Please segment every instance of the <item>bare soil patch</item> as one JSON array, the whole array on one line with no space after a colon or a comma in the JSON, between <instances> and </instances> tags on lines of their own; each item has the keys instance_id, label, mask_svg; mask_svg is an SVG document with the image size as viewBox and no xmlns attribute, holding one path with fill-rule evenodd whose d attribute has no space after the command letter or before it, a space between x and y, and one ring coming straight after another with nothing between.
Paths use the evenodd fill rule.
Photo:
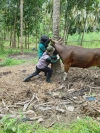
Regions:
<instances>
[{"instance_id":1,"label":"bare soil patch","mask_svg":"<svg viewBox=\"0 0 100 133\"><path fill-rule=\"evenodd\" d=\"M10 55L9 54L9 58L11 58L19 60L29 60L34 58L38 56L37 55L36 53L32 54L34 53L25 53L23 54L19 53L15 53Z\"/></svg>"},{"instance_id":2,"label":"bare soil patch","mask_svg":"<svg viewBox=\"0 0 100 133\"><path fill-rule=\"evenodd\" d=\"M70 68L68 75L68 79L64 82L62 79L63 73L61 73L54 77L52 77L52 83L46 83L44 73L40 73L40 78L33 77L30 82L23 82L23 79L30 74L35 71L35 65L26 63L25 64L9 67L0 67L0 115L10 114L15 116L17 117L20 112L23 112L25 116L23 117L34 119L34 121L37 121L46 126L50 126L56 123L63 122L61 123L67 122L71 122L74 120L81 118L85 116L90 116L96 119L100 119L100 69L98 68L90 68L86 69L76 68ZM15 56L10 56L11 58L22 59L26 59L28 60L33 58L33 54L32 56L24 55L13 55ZM36 56L35 54L34 57Z\"/></svg>"}]
</instances>

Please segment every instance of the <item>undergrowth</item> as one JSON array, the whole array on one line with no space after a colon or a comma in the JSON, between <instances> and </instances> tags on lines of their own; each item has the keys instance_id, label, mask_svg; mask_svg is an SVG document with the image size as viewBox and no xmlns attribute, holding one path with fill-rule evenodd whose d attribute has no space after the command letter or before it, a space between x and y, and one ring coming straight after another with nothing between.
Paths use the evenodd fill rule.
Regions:
<instances>
[{"instance_id":1,"label":"undergrowth","mask_svg":"<svg viewBox=\"0 0 100 133\"><path fill-rule=\"evenodd\" d=\"M84 36L82 46L88 48L98 48L99 47L100 49L100 43L99 45L100 39L100 32L91 32L89 33L85 33ZM82 34L76 34L78 33L71 35L69 35L68 40L68 44L71 45L80 45L82 37L83 32Z\"/></svg>"},{"instance_id":2,"label":"undergrowth","mask_svg":"<svg viewBox=\"0 0 100 133\"><path fill-rule=\"evenodd\" d=\"M6 50L8 49L2 49L4 50L0 50L0 59L1 59L0 63L0 67L6 66L10 66L22 64L28 61L24 60L20 59L20 60L9 58L9 55L16 55L20 54L20 51L18 50L10 49ZM30 50L24 50L25 53L36 53L36 50L35 52ZM33 62L32 61L32 60L29 61L33 63L36 63L37 62L37 58L35 58L34 57Z\"/></svg>"},{"instance_id":3,"label":"undergrowth","mask_svg":"<svg viewBox=\"0 0 100 133\"><path fill-rule=\"evenodd\" d=\"M18 60L7 58L5 58L1 63L0 61L0 65L1 67L6 66L11 66L21 64L25 62L25 60Z\"/></svg>"},{"instance_id":4,"label":"undergrowth","mask_svg":"<svg viewBox=\"0 0 100 133\"><path fill-rule=\"evenodd\" d=\"M0 122L0 133L100 133L100 123L99 123L91 118L88 117L83 119L77 120L77 121L72 123L71 125L67 125L67 129L65 125L61 124L56 124L52 127L47 128L40 125L36 123L37 124L31 124L27 122L22 122L22 121L15 118L11 119L10 120L7 116L3 118Z\"/></svg>"}]
</instances>

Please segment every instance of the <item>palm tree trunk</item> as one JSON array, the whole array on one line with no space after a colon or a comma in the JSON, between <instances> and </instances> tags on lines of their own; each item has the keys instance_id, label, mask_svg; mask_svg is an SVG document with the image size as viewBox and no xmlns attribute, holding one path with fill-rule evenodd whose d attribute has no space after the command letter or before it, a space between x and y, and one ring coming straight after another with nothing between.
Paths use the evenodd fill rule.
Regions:
<instances>
[{"instance_id":1,"label":"palm tree trunk","mask_svg":"<svg viewBox=\"0 0 100 133\"><path fill-rule=\"evenodd\" d=\"M53 38L57 40L59 39L59 31L60 25L59 27L60 21L60 0L53 0ZM61 72L61 68L60 59L57 63L52 65L53 73L55 75L57 75L59 71L60 72Z\"/></svg>"},{"instance_id":2,"label":"palm tree trunk","mask_svg":"<svg viewBox=\"0 0 100 133\"><path fill-rule=\"evenodd\" d=\"M59 39L59 30L60 16L60 0L53 0L53 38L55 39Z\"/></svg>"},{"instance_id":3,"label":"palm tree trunk","mask_svg":"<svg viewBox=\"0 0 100 133\"><path fill-rule=\"evenodd\" d=\"M82 37L80 46L82 46L83 42L84 35L85 31L86 22L87 20L88 14L87 12L86 17L84 21L84 27Z\"/></svg>"},{"instance_id":4,"label":"palm tree trunk","mask_svg":"<svg viewBox=\"0 0 100 133\"><path fill-rule=\"evenodd\" d=\"M21 25L20 31L21 35L20 41L21 43L21 50L20 48L22 54L23 52L23 0L20 0L20 13Z\"/></svg>"}]
</instances>

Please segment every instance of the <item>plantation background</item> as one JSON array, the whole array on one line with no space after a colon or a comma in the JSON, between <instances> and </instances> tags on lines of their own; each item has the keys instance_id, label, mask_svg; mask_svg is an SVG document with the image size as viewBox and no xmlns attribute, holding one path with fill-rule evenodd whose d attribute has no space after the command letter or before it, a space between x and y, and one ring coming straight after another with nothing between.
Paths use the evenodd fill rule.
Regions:
<instances>
[{"instance_id":1,"label":"plantation background","mask_svg":"<svg viewBox=\"0 0 100 133\"><path fill-rule=\"evenodd\" d=\"M43 0L39 1L31 0L22 0L14 1L16 0L11 0L5 1L7 0L1 0L0 9L0 44L1 50L3 50L5 46L9 46L6 48L12 49L10 48L16 49L17 47L20 51L22 53L24 49L34 48L37 49L40 38L40 36L44 34L50 36L48 37L54 38L54 33L53 33L55 26L59 21L58 28L59 26L57 36L59 35L59 37L63 37L65 45L69 43L68 42L80 45L83 45L87 47L99 46L96 44L99 44L98 40L100 40L99 38L100 26L100 14L99 16L100 10L100 1L98 0L94 1L92 0L88 1L86 0L85 2L80 0L78 3L77 0L73 1L65 0L60 0L60 7L57 9L60 10L60 16L58 21L54 26L54 21L53 21L56 16L53 15L53 9L54 5L58 5L53 3L59 3L59 0L51 1L53 0ZM83 44L83 41L93 41L91 42L84 42ZM74 41L79 41L77 42L72 42Z\"/></svg>"},{"instance_id":2,"label":"plantation background","mask_svg":"<svg viewBox=\"0 0 100 133\"><path fill-rule=\"evenodd\" d=\"M23 79L30 74L35 70L35 66L38 60L37 52L38 48L38 44L40 40L41 35L46 35L52 38L58 39L58 38L62 37L65 45L76 45L89 48L100 48L100 0L86 0L84 1L70 0L19 0L1 0L0 3L0 114L5 116L0 122L0 133L34 133L32 132L41 133L39 132L48 133L60 132L69 133L76 133L80 132L85 133L100 133L100 86L100 69L96 67L91 68L87 69L82 69L74 68L70 69L68 76L68 80L65 82L62 81L62 73L56 76L52 77L53 82L50 84L45 83L45 78L43 74L41 74L39 79L33 78L31 82L23 83ZM32 121L22 122L23 106L18 105L18 108L15 107L17 102L25 102L33 97L34 93L36 97L27 109L26 112L30 110L35 113L26 115L25 114L25 118L38 117L38 120ZM57 12L54 16L53 12L56 7L60 2L59 10L60 16L57 22L54 26L54 19L56 18ZM95 97L97 101L87 101L84 97L85 95ZM40 108L39 109L36 105L40 107L45 103L47 104L46 109L48 106L52 109L43 111L44 107ZM19 119L13 119L7 118L11 115L21 115ZM67 108L69 106L74 106L74 111L72 112L68 111ZM59 112L60 109L64 109L65 113ZM84 101L84 103L80 104L77 102L81 102ZM63 65L61 61L62 70L63 69ZM68 92L74 89L74 92ZM65 106L64 103L70 103ZM42 119L39 119L40 115ZM56 106L59 110L57 111ZM72 126L69 124L73 123ZM79 119L78 123L76 121ZM57 26L55 29L55 25Z\"/></svg>"}]
</instances>

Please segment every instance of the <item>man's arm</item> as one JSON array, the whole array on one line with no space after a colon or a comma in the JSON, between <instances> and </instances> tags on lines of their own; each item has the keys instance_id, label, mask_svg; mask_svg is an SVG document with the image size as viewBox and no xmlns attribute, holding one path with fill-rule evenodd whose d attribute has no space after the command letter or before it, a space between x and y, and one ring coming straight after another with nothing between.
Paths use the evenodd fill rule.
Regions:
<instances>
[{"instance_id":1,"label":"man's arm","mask_svg":"<svg viewBox=\"0 0 100 133\"><path fill-rule=\"evenodd\" d=\"M46 50L46 49L44 45L40 45L39 47L44 53Z\"/></svg>"},{"instance_id":2,"label":"man's arm","mask_svg":"<svg viewBox=\"0 0 100 133\"><path fill-rule=\"evenodd\" d=\"M58 62L59 58L58 60L57 56L51 56L51 57L46 59L47 62L50 63L54 64L54 63Z\"/></svg>"}]
</instances>

